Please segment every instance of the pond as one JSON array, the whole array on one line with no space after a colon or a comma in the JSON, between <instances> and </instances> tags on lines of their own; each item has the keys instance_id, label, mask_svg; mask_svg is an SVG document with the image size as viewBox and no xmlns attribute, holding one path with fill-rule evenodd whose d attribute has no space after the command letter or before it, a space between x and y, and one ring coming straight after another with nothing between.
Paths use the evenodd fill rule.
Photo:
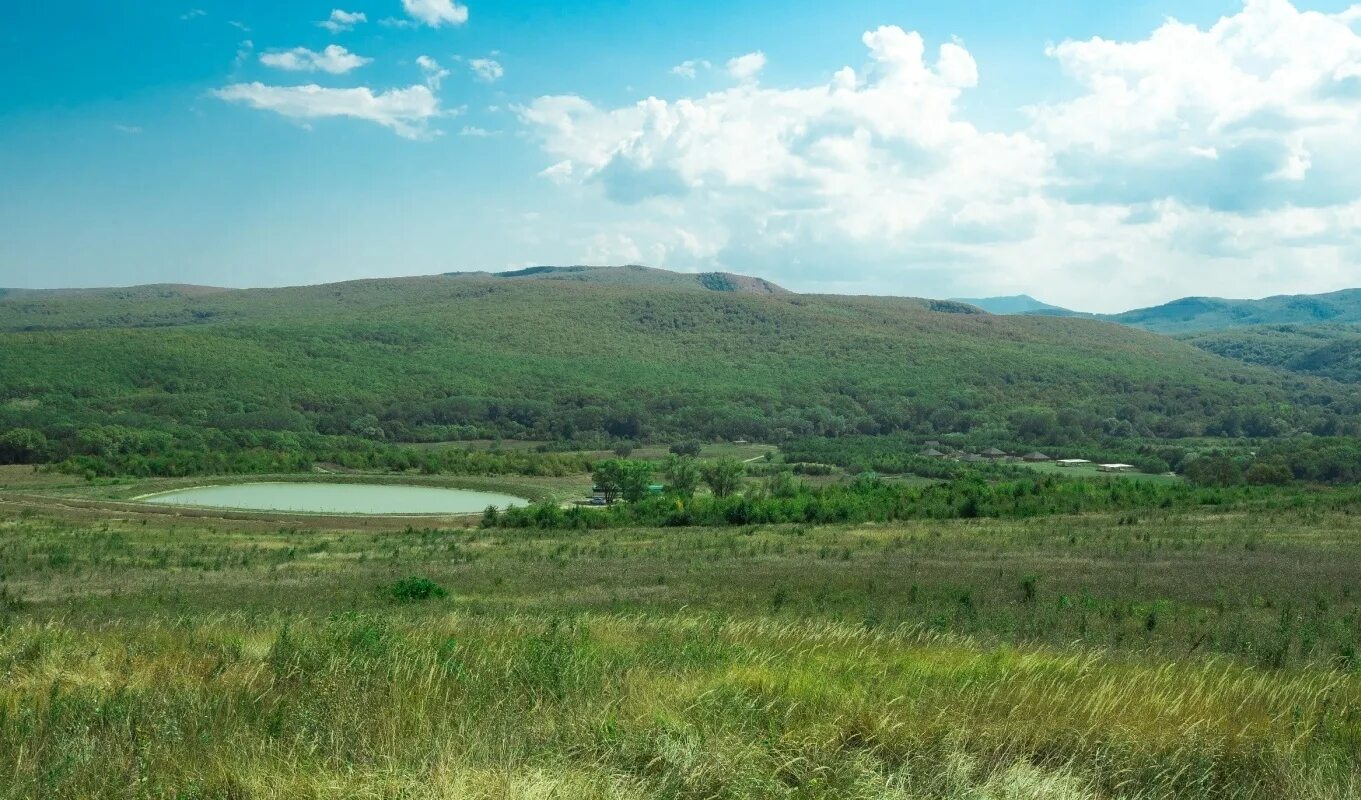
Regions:
<instances>
[{"instance_id":1,"label":"pond","mask_svg":"<svg viewBox=\"0 0 1361 800\"><path fill-rule=\"evenodd\" d=\"M458 489L406 485L275 482L208 486L160 493L137 498L139 502L220 509L262 511L344 514L393 515L402 514L427 515L477 513L492 505L502 508L529 504L525 499L504 494Z\"/></svg>"}]
</instances>

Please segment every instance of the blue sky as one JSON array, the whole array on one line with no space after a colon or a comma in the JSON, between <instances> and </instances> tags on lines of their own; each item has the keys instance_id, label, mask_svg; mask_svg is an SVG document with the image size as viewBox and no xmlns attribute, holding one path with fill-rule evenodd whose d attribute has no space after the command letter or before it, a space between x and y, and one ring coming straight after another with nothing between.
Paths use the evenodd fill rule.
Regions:
<instances>
[{"instance_id":1,"label":"blue sky","mask_svg":"<svg viewBox=\"0 0 1361 800\"><path fill-rule=\"evenodd\" d=\"M168 282L260 286L547 264L639 262L676 269L751 272L804 291L950 296L1025 292L1085 310L1119 310L1191 294L1254 296L1361 286L1361 9L1346 2L844 2L455 2L451 0L343 0L321 3L106 0L12 7L0 39L0 286L35 288Z\"/></svg>"}]
</instances>

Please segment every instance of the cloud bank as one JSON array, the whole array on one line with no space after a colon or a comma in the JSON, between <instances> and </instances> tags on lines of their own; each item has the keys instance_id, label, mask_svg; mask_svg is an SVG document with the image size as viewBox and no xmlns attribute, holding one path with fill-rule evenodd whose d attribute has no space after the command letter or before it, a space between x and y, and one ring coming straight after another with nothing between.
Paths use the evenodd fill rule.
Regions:
<instances>
[{"instance_id":1,"label":"cloud bank","mask_svg":"<svg viewBox=\"0 0 1361 800\"><path fill-rule=\"evenodd\" d=\"M949 41L930 48L918 33L887 25L863 34L866 61L816 85L774 88L756 82L767 62L760 52L734 57L725 66L735 86L702 95L602 108L576 95L541 96L519 111L550 162L545 178L596 193L629 214L586 246L654 256L653 263L679 267L748 269L814 289L919 293L1038 291L1054 301L1123 308L1213 286L1311 291L1361 278L1361 109L1361 5L1337 14L1298 11L1288 0L1248 0L1241 11L1205 29L1169 20L1141 41L1065 41L1048 52L1076 90L1070 99L1025 109L1028 123L1008 131L985 130L961 113L961 98L985 78L964 43Z\"/></svg>"}]
</instances>

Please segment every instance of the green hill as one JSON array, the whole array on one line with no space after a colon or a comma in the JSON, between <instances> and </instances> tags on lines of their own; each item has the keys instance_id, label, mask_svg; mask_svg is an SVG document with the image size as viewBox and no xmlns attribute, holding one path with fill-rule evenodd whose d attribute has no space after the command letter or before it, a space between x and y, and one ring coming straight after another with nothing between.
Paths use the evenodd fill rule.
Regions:
<instances>
[{"instance_id":1,"label":"green hill","mask_svg":"<svg viewBox=\"0 0 1361 800\"><path fill-rule=\"evenodd\" d=\"M1361 289L1350 289L1327 294L1278 296L1257 300L1234 300L1198 297L1185 298L1159 306L1100 317L1106 320L1164 333L1191 333L1260 325L1343 323L1361 323Z\"/></svg>"},{"instance_id":2,"label":"green hill","mask_svg":"<svg viewBox=\"0 0 1361 800\"><path fill-rule=\"evenodd\" d=\"M1361 383L1361 325L1320 324L1316 325L1264 325L1185 335L1181 339L1210 352L1252 364L1273 367L1350 383Z\"/></svg>"},{"instance_id":3,"label":"green hill","mask_svg":"<svg viewBox=\"0 0 1361 800\"><path fill-rule=\"evenodd\" d=\"M595 280L469 275L380 280L281 289L225 290L169 286L25 294L0 301L0 429L27 428L43 434L42 458L252 448L307 447L319 436L414 442L496 437L573 440L743 437L776 442L797 436L974 431L1033 440L1187 436L1216 431L1217 419L1230 409L1252 435L1356 427L1358 400L1341 386L1236 363L1163 336L1091 320L987 315L962 304L911 299L714 291L697 281L662 287L651 270L640 287L624 272L599 274Z\"/></svg>"}]
</instances>

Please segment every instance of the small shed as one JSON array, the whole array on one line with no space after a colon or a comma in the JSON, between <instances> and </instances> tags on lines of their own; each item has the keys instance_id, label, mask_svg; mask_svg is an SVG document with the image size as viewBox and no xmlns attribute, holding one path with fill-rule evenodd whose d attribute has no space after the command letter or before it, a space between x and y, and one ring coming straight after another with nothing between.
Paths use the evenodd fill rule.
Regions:
<instances>
[{"instance_id":1,"label":"small shed","mask_svg":"<svg viewBox=\"0 0 1361 800\"><path fill-rule=\"evenodd\" d=\"M1045 454L1035 451L1022 456L1024 461L1032 463L1047 462L1051 460L1051 458Z\"/></svg>"},{"instance_id":2,"label":"small shed","mask_svg":"<svg viewBox=\"0 0 1361 800\"><path fill-rule=\"evenodd\" d=\"M1113 473L1121 473L1133 471L1135 469L1134 465L1118 463L1112 463L1110 464L1102 464L1098 465L1098 469L1102 472Z\"/></svg>"},{"instance_id":3,"label":"small shed","mask_svg":"<svg viewBox=\"0 0 1361 800\"><path fill-rule=\"evenodd\" d=\"M996 448L989 448L989 449L982 451L982 456L992 460L1001 459L1007 457L1006 453Z\"/></svg>"},{"instance_id":4,"label":"small shed","mask_svg":"<svg viewBox=\"0 0 1361 800\"><path fill-rule=\"evenodd\" d=\"M1092 463L1088 460L1084 459L1061 459L1054 463L1061 467L1075 467Z\"/></svg>"}]
</instances>

